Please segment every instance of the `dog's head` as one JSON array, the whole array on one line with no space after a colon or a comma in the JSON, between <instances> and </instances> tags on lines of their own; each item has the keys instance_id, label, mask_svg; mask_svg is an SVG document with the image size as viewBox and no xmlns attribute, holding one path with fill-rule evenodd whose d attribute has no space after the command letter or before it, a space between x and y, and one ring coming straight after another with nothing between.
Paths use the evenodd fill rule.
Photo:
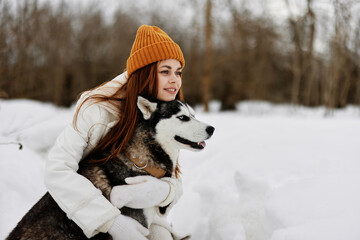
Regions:
<instances>
[{"instance_id":1,"label":"dog's head","mask_svg":"<svg viewBox=\"0 0 360 240\"><path fill-rule=\"evenodd\" d=\"M194 111L190 106L178 100L167 102L152 102L140 96L138 98L137 105L141 112L145 121L149 123L155 130L155 139L165 148L169 148L197 150L202 150L206 146L205 141L213 135L215 128L196 119Z\"/></svg>"}]
</instances>

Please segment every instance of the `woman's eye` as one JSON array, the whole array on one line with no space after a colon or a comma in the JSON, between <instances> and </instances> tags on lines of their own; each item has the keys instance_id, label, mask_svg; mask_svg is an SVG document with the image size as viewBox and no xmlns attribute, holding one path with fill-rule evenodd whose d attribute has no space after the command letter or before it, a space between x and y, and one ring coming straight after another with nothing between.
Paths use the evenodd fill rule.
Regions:
<instances>
[{"instance_id":1,"label":"woman's eye","mask_svg":"<svg viewBox=\"0 0 360 240\"><path fill-rule=\"evenodd\" d=\"M177 117L179 120L184 121L190 121L190 118L189 117L184 115L181 115Z\"/></svg>"},{"instance_id":2,"label":"woman's eye","mask_svg":"<svg viewBox=\"0 0 360 240\"><path fill-rule=\"evenodd\" d=\"M182 72L176 72L176 75L181 77L182 76Z\"/></svg>"},{"instance_id":3,"label":"woman's eye","mask_svg":"<svg viewBox=\"0 0 360 240\"><path fill-rule=\"evenodd\" d=\"M166 70L159 72L163 74L168 74L170 72Z\"/></svg>"}]
</instances>

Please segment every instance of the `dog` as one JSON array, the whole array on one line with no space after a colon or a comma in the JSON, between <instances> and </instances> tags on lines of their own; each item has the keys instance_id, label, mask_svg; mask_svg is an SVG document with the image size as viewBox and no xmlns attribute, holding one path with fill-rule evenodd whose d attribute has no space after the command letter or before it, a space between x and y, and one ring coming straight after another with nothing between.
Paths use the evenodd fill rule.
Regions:
<instances>
[{"instance_id":1,"label":"dog","mask_svg":"<svg viewBox=\"0 0 360 240\"><path fill-rule=\"evenodd\" d=\"M100 156L89 156L80 161L78 173L89 179L99 189L108 200L113 186L126 184L125 178L143 175L150 175L150 170L154 170L153 176L162 177L172 177L177 165L177 158L180 149L187 149L197 151L204 149L206 145L205 141L213 135L215 128L195 119L194 110L188 105L178 100L168 102L154 101L138 96L136 105L142 114L133 135L124 151L115 159L111 159L104 164L100 165L89 164L90 160L106 156L106 151ZM69 219L56 203L49 193L46 193L27 213L13 230L7 238L8 240L37 239L47 239L70 240L87 239L83 232L73 221ZM146 209L133 209L125 207L120 209L121 213L136 220L149 230L155 213L164 214L166 209L158 207ZM91 238L95 240L112 239L108 233L100 233ZM133 158L132 154L138 154L137 158ZM173 239L179 239L173 235Z\"/></svg>"}]
</instances>

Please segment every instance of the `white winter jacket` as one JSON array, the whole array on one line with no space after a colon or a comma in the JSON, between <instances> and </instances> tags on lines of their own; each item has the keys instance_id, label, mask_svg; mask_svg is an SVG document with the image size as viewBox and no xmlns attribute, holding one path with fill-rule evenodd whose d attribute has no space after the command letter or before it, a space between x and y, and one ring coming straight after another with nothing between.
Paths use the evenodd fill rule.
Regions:
<instances>
[{"instance_id":1,"label":"white winter jacket","mask_svg":"<svg viewBox=\"0 0 360 240\"><path fill-rule=\"evenodd\" d=\"M45 184L49 192L60 207L67 215L71 219L82 229L87 237L91 237L100 232L107 232L111 226L116 216L120 214L120 210L113 206L89 180L77 173L79 161L93 149L101 138L105 136L109 129L115 125L119 118L117 111L105 102L93 104L89 104L86 102L81 109L78 116L77 125L77 131L71 122L58 137L54 146L50 152L46 163L45 174ZM77 108L90 95L98 93L109 95L113 94L116 90L127 82L127 74L125 72L102 86L92 91L85 92L80 98L77 104ZM174 181L170 184L172 188L168 197L165 201L168 203L177 201L181 194L181 181ZM177 188L174 192L174 182Z\"/></svg>"}]
</instances>

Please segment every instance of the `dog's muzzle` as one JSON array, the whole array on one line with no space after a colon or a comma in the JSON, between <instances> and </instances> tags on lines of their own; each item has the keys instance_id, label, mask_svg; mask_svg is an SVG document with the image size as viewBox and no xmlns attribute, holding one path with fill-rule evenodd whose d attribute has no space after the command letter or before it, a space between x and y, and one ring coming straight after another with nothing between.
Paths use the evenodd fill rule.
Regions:
<instances>
[{"instance_id":1,"label":"dog's muzzle","mask_svg":"<svg viewBox=\"0 0 360 240\"><path fill-rule=\"evenodd\" d=\"M191 141L176 135L175 138L175 140L183 144L190 146L192 148L201 150L205 148L206 146L206 145L205 141L195 142ZM214 127L210 126L209 125L206 129L206 133L208 134L207 138L205 140L209 139L213 134L215 129Z\"/></svg>"}]
</instances>

